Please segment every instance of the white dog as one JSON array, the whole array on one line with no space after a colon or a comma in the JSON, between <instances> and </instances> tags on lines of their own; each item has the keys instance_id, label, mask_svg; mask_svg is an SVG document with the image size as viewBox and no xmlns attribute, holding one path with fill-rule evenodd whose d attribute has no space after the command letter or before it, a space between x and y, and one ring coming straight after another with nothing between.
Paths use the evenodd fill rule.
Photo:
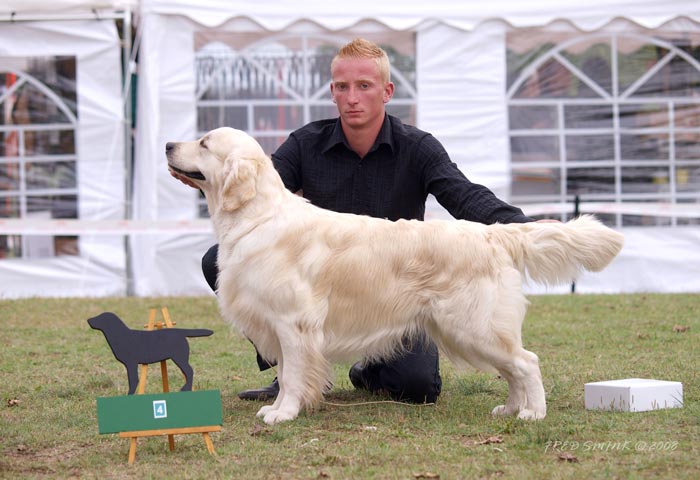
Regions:
<instances>
[{"instance_id":1,"label":"white dog","mask_svg":"<svg viewBox=\"0 0 700 480\"><path fill-rule=\"evenodd\" d=\"M219 245L218 298L223 317L252 341L264 358L277 360L280 391L274 404L262 407L257 414L269 424L295 419L302 408L316 407L329 380L331 362L368 358L386 358L400 351L402 336L424 329L454 364L498 372L508 382L509 392L505 405L494 407L493 415L516 415L524 419L540 419L546 416L546 404L537 355L522 348L521 327L528 303L520 288L526 271L533 280L550 284L570 282L581 269L600 271L618 254L624 241L622 236L588 215L566 223L540 223L483 225L466 221L392 221L319 209L288 190L258 143L244 132L221 127L192 142L167 143L166 152L170 170L187 177L204 192Z\"/></svg>"}]
</instances>

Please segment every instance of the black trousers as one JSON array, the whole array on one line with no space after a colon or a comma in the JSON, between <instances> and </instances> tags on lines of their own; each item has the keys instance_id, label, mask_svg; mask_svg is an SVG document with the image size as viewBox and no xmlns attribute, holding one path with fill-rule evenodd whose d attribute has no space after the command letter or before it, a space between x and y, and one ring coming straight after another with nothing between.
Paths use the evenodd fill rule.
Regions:
<instances>
[{"instance_id":1,"label":"black trousers","mask_svg":"<svg viewBox=\"0 0 700 480\"><path fill-rule=\"evenodd\" d=\"M373 392L386 392L395 400L419 403L431 403L436 401L441 391L442 384L439 369L439 359L437 347L428 337L414 339L410 341L405 339L403 343L406 352L391 360L365 364L363 370L363 377L368 385L368 389ZM204 276L211 289L216 292L217 287L218 267L217 263L218 245L214 245L205 254L202 259L202 268ZM258 366L262 372L276 364L266 361L256 350Z\"/></svg>"}]
</instances>

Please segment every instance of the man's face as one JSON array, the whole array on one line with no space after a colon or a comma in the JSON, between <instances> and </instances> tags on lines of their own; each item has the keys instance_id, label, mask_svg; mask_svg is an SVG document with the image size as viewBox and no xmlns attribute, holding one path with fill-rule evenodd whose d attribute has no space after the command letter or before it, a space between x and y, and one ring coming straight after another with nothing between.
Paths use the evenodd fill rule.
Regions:
<instances>
[{"instance_id":1,"label":"man's face","mask_svg":"<svg viewBox=\"0 0 700 480\"><path fill-rule=\"evenodd\" d=\"M333 100L336 104L342 121L344 125L355 128L361 128L374 122L384 118L384 104L390 100L393 94L394 86L391 82L386 83L382 80L377 63L371 59L338 59L333 66L332 71L331 93Z\"/></svg>"}]
</instances>

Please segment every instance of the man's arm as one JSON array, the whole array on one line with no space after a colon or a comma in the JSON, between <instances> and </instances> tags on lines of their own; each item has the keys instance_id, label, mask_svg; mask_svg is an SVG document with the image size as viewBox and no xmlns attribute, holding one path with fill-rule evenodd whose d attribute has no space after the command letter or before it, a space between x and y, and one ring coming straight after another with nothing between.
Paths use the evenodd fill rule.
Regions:
<instances>
[{"instance_id":1,"label":"man's arm","mask_svg":"<svg viewBox=\"0 0 700 480\"><path fill-rule=\"evenodd\" d=\"M493 192L484 186L470 182L449 157L443 146L433 136L429 135L422 139L418 147L416 159L422 163L423 180L427 191L435 196L439 203L455 218L468 220L486 224L501 223L525 223L535 220L523 214L522 210L507 203L497 198Z\"/></svg>"},{"instance_id":2,"label":"man's arm","mask_svg":"<svg viewBox=\"0 0 700 480\"><path fill-rule=\"evenodd\" d=\"M299 145L295 137L291 134L278 148L271 156L272 161L274 166L278 172L286 188L294 193L302 189L301 174L301 157Z\"/></svg>"}]
</instances>

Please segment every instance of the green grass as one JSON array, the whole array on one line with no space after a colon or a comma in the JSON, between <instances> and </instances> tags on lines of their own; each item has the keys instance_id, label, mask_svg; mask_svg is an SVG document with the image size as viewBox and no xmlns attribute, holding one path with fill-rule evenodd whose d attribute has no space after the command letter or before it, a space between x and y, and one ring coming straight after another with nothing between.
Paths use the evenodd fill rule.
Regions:
<instances>
[{"instance_id":1,"label":"green grass","mask_svg":"<svg viewBox=\"0 0 700 480\"><path fill-rule=\"evenodd\" d=\"M274 374L258 372L252 347L221 321L213 298L32 299L0 302L0 478L225 478L296 479L535 478L700 478L700 405L699 380L700 295L533 296L523 335L526 347L539 355L548 399L548 417L535 423L489 416L490 409L506 400L506 383L488 374L455 371L445 359L442 366L443 393L435 406L418 406L380 402L384 399L354 390L347 379L347 365L337 367L335 387L318 410L289 423L268 427L254 417L261 403L238 400L236 392L268 383ZM147 322L149 308L167 306L178 326L214 329L213 337L190 339L191 361L195 370L195 389L220 389L224 416L223 432L211 434L218 456L210 456L200 435L176 436L176 451L170 453L164 437L139 439L135 465L127 465L128 441L115 435L98 435L95 398L126 394L125 369L115 360L101 333L89 329L86 319L104 311L114 311L134 329ZM684 408L641 413L589 412L583 408L583 385L587 382L632 377L654 378L684 383ZM150 368L148 392L156 392L159 385L159 368ZM180 388L182 377L170 363L172 389ZM673 331L676 325L691 327L683 332Z\"/></svg>"}]
</instances>

